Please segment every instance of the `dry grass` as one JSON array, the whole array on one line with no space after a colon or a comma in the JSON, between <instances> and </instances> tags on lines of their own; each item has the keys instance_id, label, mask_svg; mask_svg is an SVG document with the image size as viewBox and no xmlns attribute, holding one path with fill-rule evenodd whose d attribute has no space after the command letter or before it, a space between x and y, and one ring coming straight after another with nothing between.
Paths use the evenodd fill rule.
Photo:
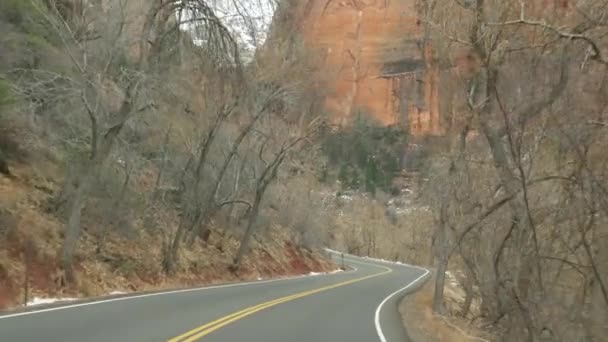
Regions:
<instances>
[{"instance_id":1,"label":"dry grass","mask_svg":"<svg viewBox=\"0 0 608 342\"><path fill-rule=\"evenodd\" d=\"M433 287L434 283L431 279L417 293L405 297L401 303L399 309L401 313L409 335L414 341L435 342L472 342L495 341L491 337L475 328L463 319L455 317L442 317L433 314L432 309ZM446 292L446 298L456 291L450 290Z\"/></svg>"},{"instance_id":2,"label":"dry grass","mask_svg":"<svg viewBox=\"0 0 608 342\"><path fill-rule=\"evenodd\" d=\"M372 199L365 195L353 194L349 200L337 200L336 209L332 208L337 214L331 227L332 243L331 247L337 250L347 251L354 254L399 261L415 264L423 264L428 258L427 245L431 239L428 227L433 225L431 212L413 204L407 206L408 213L399 215L394 222L390 220L385 202L389 198L381 199Z\"/></svg>"},{"instance_id":3,"label":"dry grass","mask_svg":"<svg viewBox=\"0 0 608 342\"><path fill-rule=\"evenodd\" d=\"M207 243L197 242L190 248L183 248L176 273L169 277L162 271L162 235L142 228L138 219L137 238L129 238L110 231L102 252L97 251L98 241L94 234L101 223L88 219L75 258L78 283L70 288L64 286L58 264L58 253L61 247L63 225L58 218L45 210L49 198L59 185L51 178L40 177L35 172L35 166L15 166L15 180L0 176L0 271L0 309L22 305L25 290L24 283L26 269L29 276L29 295L41 297L53 296L88 297L105 295L113 291L141 291L193 286L307 273L311 271L325 271L335 268L321 254L293 246L291 236L285 228L272 226L265 230L264 239L254 239L249 256L245 258L239 274L228 271L238 247L238 236L227 233L220 227L214 227ZM159 224L168 230L177 223L176 212L169 212L158 216L163 220Z\"/></svg>"}]
</instances>

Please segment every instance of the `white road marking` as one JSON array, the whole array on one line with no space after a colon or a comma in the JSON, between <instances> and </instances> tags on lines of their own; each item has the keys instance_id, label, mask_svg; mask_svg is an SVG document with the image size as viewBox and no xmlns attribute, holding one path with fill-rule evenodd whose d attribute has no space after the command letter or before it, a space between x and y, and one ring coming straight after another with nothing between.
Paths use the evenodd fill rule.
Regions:
<instances>
[{"instance_id":1,"label":"white road marking","mask_svg":"<svg viewBox=\"0 0 608 342\"><path fill-rule=\"evenodd\" d=\"M68 309L107 303L172 294L209 290L213 289L271 283L275 282L302 279L310 276L308 275L299 276L286 278L230 284L177 290L138 295L127 296L125 297L98 300L90 302L61 306L50 308L4 315L0 315L0 320L9 318ZM390 264L403 267L420 269L426 271L422 275L404 287L394 292L387 297L380 303L375 312L375 318L374 320L377 334L381 342L388 342L382 330L380 323L380 313L385 303L393 297L401 292L406 290L428 275L430 271L420 267L403 264L394 263L383 260L377 260L369 258L364 260ZM351 262L389 269L383 266L349 258ZM343 273L357 272L358 268L348 265L353 269ZM344 255L358 259L363 258L344 253ZM340 274L341 273L331 273L327 275ZM334 253L340 253L335 251L330 251Z\"/></svg>"},{"instance_id":2,"label":"white road marking","mask_svg":"<svg viewBox=\"0 0 608 342\"><path fill-rule=\"evenodd\" d=\"M303 279L311 276L307 275L298 276L261 281L257 281L220 285L185 289L175 290L145 294L128 296L117 298L105 299L97 300L90 302L61 306L44 309L28 311L4 315L0 315L0 320L10 318L35 314L69 309L74 308L121 301L144 298L163 295L183 293L208 290L222 288L272 283L275 282L292 280ZM337 273L332 273L327 275L335 275L353 272L357 272L358 268L350 266L354 269L348 271Z\"/></svg>"},{"instance_id":3,"label":"white road marking","mask_svg":"<svg viewBox=\"0 0 608 342\"><path fill-rule=\"evenodd\" d=\"M382 330L380 322L380 313L385 303L389 301L393 297L401 292L406 290L416 283L421 279L427 276L430 272L429 270L422 268L414 266L406 265L401 266L412 268L420 269L426 272L420 276L406 286L394 292L388 296L380 303L375 312L375 316L374 321L377 333L378 336L381 342L388 342Z\"/></svg>"},{"instance_id":4,"label":"white road marking","mask_svg":"<svg viewBox=\"0 0 608 342\"><path fill-rule=\"evenodd\" d=\"M346 256L367 260L399 266L418 269L424 271L424 273L404 287L392 293L383 300L378 306L375 312L374 322L377 334L381 342L387 342L386 336L384 334L380 322L380 314L383 307L391 298L415 285L417 282L427 276L430 272L429 270L421 267L406 264L399 262L393 262L386 260L370 258L371 257L359 257L345 253L340 252L329 249L325 249L328 251L337 254L342 254ZM361 262L359 262L365 264L367 263Z\"/></svg>"}]
</instances>

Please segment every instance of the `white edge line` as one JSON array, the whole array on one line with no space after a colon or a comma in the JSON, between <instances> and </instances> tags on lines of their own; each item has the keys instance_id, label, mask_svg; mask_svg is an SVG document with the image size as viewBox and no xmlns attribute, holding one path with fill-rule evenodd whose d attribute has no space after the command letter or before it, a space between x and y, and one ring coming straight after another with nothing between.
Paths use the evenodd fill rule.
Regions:
<instances>
[{"instance_id":1,"label":"white edge line","mask_svg":"<svg viewBox=\"0 0 608 342\"><path fill-rule=\"evenodd\" d=\"M411 267L426 271L420 276L406 286L394 292L388 296L380 303L375 312L375 316L374 321L377 334L381 342L388 342L382 330L380 322L380 313L385 303L389 301L393 297L401 292L406 290L416 283L421 279L427 276L430 272L429 270L414 266L409 266L409 265L405 267Z\"/></svg>"},{"instance_id":2,"label":"white edge line","mask_svg":"<svg viewBox=\"0 0 608 342\"><path fill-rule=\"evenodd\" d=\"M374 322L377 334L381 342L388 342L382 330L380 322L380 314L383 307L391 298L404 291L408 289L430 273L428 269L403 263L391 262L387 260L380 260L367 257L367 258L360 257L326 248L325 250L332 253L337 254L341 254L350 256L356 258L368 260L377 262L382 263L409 268L414 268L425 272L420 276L404 287L392 293L383 300L378 306L375 312Z\"/></svg>"},{"instance_id":3,"label":"white edge line","mask_svg":"<svg viewBox=\"0 0 608 342\"><path fill-rule=\"evenodd\" d=\"M302 279L314 276L308 275L300 275L302 276L289 277L276 279L228 284L194 288L174 290L137 295L131 295L117 298L96 300L89 302L69 305L65 305L44 309L30 311L26 311L12 314L0 315L0 320L4 319L49 312L63 310L80 307L129 300L165 295L191 292L209 290L213 289L234 287L270 283L282 281L287 281L291 280ZM358 271L357 267L351 266L353 269L348 271L326 274L323 276L336 275ZM88 298L83 298L81 299L85 300Z\"/></svg>"}]
</instances>

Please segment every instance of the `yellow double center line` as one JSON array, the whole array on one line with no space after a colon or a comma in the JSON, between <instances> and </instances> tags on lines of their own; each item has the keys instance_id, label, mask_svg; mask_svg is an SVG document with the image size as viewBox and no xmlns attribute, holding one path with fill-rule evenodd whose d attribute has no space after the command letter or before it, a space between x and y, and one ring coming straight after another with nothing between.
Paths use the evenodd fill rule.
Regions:
<instances>
[{"instance_id":1,"label":"yellow double center line","mask_svg":"<svg viewBox=\"0 0 608 342\"><path fill-rule=\"evenodd\" d=\"M386 271L380 273L367 276L311 290L287 296L263 303L238 311L196 328L169 340L169 342L191 342L196 341L219 329L236 321L260 311L282 303L332 289L352 284L393 272L390 268L379 266L386 269Z\"/></svg>"}]
</instances>

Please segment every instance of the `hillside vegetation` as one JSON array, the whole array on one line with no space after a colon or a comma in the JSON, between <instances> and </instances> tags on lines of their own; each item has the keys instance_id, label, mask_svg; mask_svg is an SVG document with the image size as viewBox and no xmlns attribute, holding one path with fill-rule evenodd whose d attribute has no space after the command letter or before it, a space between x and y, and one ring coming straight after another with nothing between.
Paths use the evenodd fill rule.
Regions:
<instances>
[{"instance_id":1,"label":"hillside vegetation","mask_svg":"<svg viewBox=\"0 0 608 342\"><path fill-rule=\"evenodd\" d=\"M0 5L0 151L0 307L16 305L35 294L101 295L116 289L125 291L304 273L334 268L316 249L322 246L312 227L281 216L306 201L306 186L318 184L311 166L325 120L314 104L321 99L322 85L307 77L316 72L314 60L298 42L297 33L285 26L246 64L241 58L242 47L205 1L75 1L1 0Z\"/></svg>"},{"instance_id":2,"label":"hillside vegetation","mask_svg":"<svg viewBox=\"0 0 608 342\"><path fill-rule=\"evenodd\" d=\"M427 33L424 43L433 48L433 60L442 66L441 105L448 142L437 146L427 161L423 177L427 179L421 199L432 209L435 221L432 245L437 273L433 303L434 313L441 315L453 314L464 317L465 321L495 333L497 339L509 341L604 341L608 333L608 216L607 119L608 15L605 1L450 1L420 1L419 11ZM448 277L448 269L459 277L463 294L453 306Z\"/></svg>"},{"instance_id":3,"label":"hillside vegetation","mask_svg":"<svg viewBox=\"0 0 608 342\"><path fill-rule=\"evenodd\" d=\"M417 116L387 127L368 117L369 108L348 106L350 121L339 127L331 124L344 115L325 111L337 89L330 89L332 74L321 67L326 52L305 47L299 1L283 0L268 5L276 10L268 32L254 32L266 19L242 17L226 23L208 0L0 0L0 180L0 307L16 306L35 294L101 295L113 290L136 290L305 273L335 268L319 251L323 246L351 253L424 265L434 269L434 279L411 304L425 312L416 319L432 321L423 333L454 331L498 341L603 341L608 334L608 26L608 9L604 0L575 1L429 0L412 1L417 16L415 37L403 37L419 49L418 69L391 76L390 81L414 88L390 96L405 96L418 88ZM424 106L439 107L440 117L434 122L421 122ZM353 82L374 77L353 66ZM434 128L426 131L407 126L417 122Z\"/></svg>"}]
</instances>

